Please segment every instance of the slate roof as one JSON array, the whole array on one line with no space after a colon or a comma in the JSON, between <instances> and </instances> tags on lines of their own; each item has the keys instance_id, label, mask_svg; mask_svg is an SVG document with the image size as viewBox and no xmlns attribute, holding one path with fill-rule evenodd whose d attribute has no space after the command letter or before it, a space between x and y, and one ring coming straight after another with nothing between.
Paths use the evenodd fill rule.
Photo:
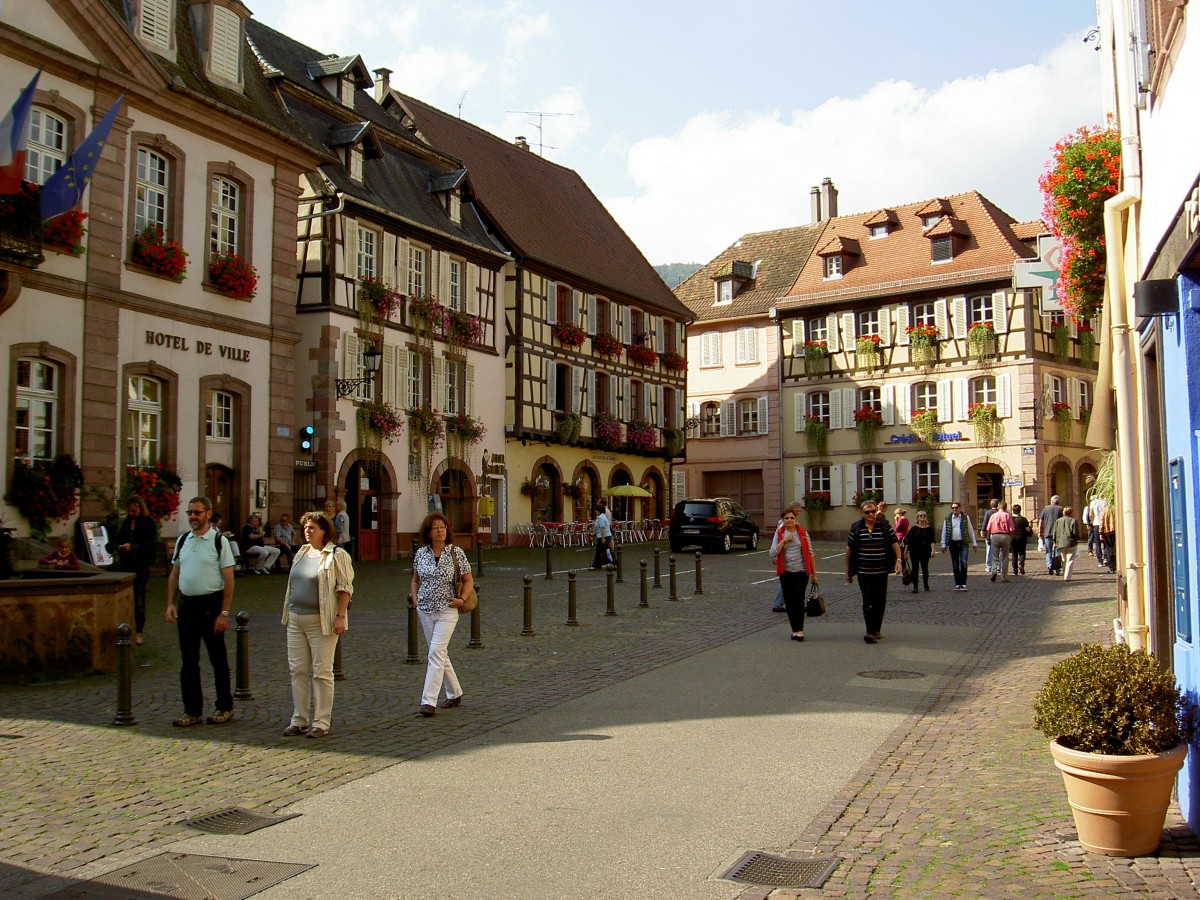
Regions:
<instances>
[{"instance_id":1,"label":"slate roof","mask_svg":"<svg viewBox=\"0 0 1200 900\"><path fill-rule=\"evenodd\" d=\"M879 210L828 219L822 244L839 237L857 241L861 253L839 279L825 279L822 261L817 255L809 258L779 304L781 308L840 302L861 297L876 297L1003 278L1015 260L1034 255L1017 232L1015 220L978 192L966 193L895 207L896 223L886 237L869 240L867 223L878 218ZM931 264L931 234L957 234L954 258L944 263ZM944 217L929 230L922 230L920 215L941 212Z\"/></svg>"},{"instance_id":2,"label":"slate roof","mask_svg":"<svg viewBox=\"0 0 1200 900\"><path fill-rule=\"evenodd\" d=\"M527 260L581 281L580 285L675 316L690 318L688 312L582 179L575 171L554 163L416 99L393 91L391 103L398 104L415 122L417 133L431 144L460 158L467 168L474 195L489 220L499 229L506 243Z\"/></svg>"},{"instance_id":3,"label":"slate roof","mask_svg":"<svg viewBox=\"0 0 1200 900\"><path fill-rule=\"evenodd\" d=\"M745 235L675 288L675 294L701 322L764 316L780 297L787 293L805 262L811 255L824 229L824 222L796 227ZM715 306L714 277L731 271L734 260L749 260L757 263L754 280L743 284L730 305Z\"/></svg>"}]
</instances>

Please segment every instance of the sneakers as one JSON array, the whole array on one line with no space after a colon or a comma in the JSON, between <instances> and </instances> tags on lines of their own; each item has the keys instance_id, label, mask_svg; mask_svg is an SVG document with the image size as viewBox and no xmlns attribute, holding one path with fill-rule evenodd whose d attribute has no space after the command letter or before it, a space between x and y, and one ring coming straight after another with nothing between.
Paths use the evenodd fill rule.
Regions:
<instances>
[{"instance_id":1,"label":"sneakers","mask_svg":"<svg viewBox=\"0 0 1200 900\"><path fill-rule=\"evenodd\" d=\"M994 570L990 576L990 581L995 582L997 578L997 574Z\"/></svg>"},{"instance_id":2,"label":"sneakers","mask_svg":"<svg viewBox=\"0 0 1200 900\"><path fill-rule=\"evenodd\" d=\"M955 585L953 590L960 591L966 591L967 589L966 584L960 585Z\"/></svg>"},{"instance_id":3,"label":"sneakers","mask_svg":"<svg viewBox=\"0 0 1200 900\"><path fill-rule=\"evenodd\" d=\"M199 716L194 716L185 714L185 715L173 721L173 725L176 727L189 727L201 724L203 723L203 719Z\"/></svg>"},{"instance_id":4,"label":"sneakers","mask_svg":"<svg viewBox=\"0 0 1200 900\"><path fill-rule=\"evenodd\" d=\"M136 645L140 646L144 644L143 634L138 633L136 637Z\"/></svg>"},{"instance_id":5,"label":"sneakers","mask_svg":"<svg viewBox=\"0 0 1200 900\"><path fill-rule=\"evenodd\" d=\"M233 719L234 715L233 710L218 710L206 719L209 724L224 724Z\"/></svg>"},{"instance_id":6,"label":"sneakers","mask_svg":"<svg viewBox=\"0 0 1200 900\"><path fill-rule=\"evenodd\" d=\"M873 633L868 633L864 635L864 642L868 644L874 644L878 642L878 638Z\"/></svg>"}]
</instances>

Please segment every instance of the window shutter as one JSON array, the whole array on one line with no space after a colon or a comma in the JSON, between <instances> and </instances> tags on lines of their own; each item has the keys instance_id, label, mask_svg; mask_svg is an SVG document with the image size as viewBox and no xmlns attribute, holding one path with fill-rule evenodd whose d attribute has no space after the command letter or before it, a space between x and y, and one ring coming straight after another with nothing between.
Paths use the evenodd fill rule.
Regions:
<instances>
[{"instance_id":1,"label":"window shutter","mask_svg":"<svg viewBox=\"0 0 1200 900\"><path fill-rule=\"evenodd\" d=\"M696 401L688 401L687 406L687 419L692 422L691 426L687 428L687 438L699 438L700 434L700 404Z\"/></svg>"},{"instance_id":2,"label":"window shutter","mask_svg":"<svg viewBox=\"0 0 1200 900\"><path fill-rule=\"evenodd\" d=\"M358 224L356 220L349 218L343 218L343 263L342 272L348 277L357 281L358 276L357 261L358 233Z\"/></svg>"},{"instance_id":3,"label":"window shutter","mask_svg":"<svg viewBox=\"0 0 1200 900\"><path fill-rule=\"evenodd\" d=\"M479 267L472 263L464 263L466 281L465 292L465 308L467 313L474 316L480 316L479 283Z\"/></svg>"},{"instance_id":4,"label":"window shutter","mask_svg":"<svg viewBox=\"0 0 1200 900\"><path fill-rule=\"evenodd\" d=\"M1078 419L1079 415L1079 380L1074 377L1067 378L1067 394L1072 418Z\"/></svg>"},{"instance_id":5,"label":"window shutter","mask_svg":"<svg viewBox=\"0 0 1200 900\"><path fill-rule=\"evenodd\" d=\"M908 306L903 304L896 307L896 344L904 346L910 343L909 336L907 330L910 324L910 310Z\"/></svg>"},{"instance_id":6,"label":"window shutter","mask_svg":"<svg viewBox=\"0 0 1200 900\"><path fill-rule=\"evenodd\" d=\"M957 339L966 339L968 325L967 318L967 309L965 296L959 296L951 299L953 306L953 336Z\"/></svg>"},{"instance_id":7,"label":"window shutter","mask_svg":"<svg viewBox=\"0 0 1200 900\"><path fill-rule=\"evenodd\" d=\"M626 423L632 418L632 390L630 378L621 378L622 400L622 418Z\"/></svg>"},{"instance_id":8,"label":"window shutter","mask_svg":"<svg viewBox=\"0 0 1200 900\"><path fill-rule=\"evenodd\" d=\"M383 257L380 272L383 281L390 287L394 289L398 288L396 277L396 262L395 258L396 248L396 235L385 232L383 236Z\"/></svg>"},{"instance_id":9,"label":"window shutter","mask_svg":"<svg viewBox=\"0 0 1200 900\"><path fill-rule=\"evenodd\" d=\"M802 466L798 466L794 468L793 497L794 502L800 502L805 492L806 478L806 469Z\"/></svg>"},{"instance_id":10,"label":"window shutter","mask_svg":"<svg viewBox=\"0 0 1200 900\"><path fill-rule=\"evenodd\" d=\"M848 351L854 348L857 335L856 336L855 318L853 313L843 313L842 318L843 339L844 345Z\"/></svg>"},{"instance_id":11,"label":"window shutter","mask_svg":"<svg viewBox=\"0 0 1200 900\"><path fill-rule=\"evenodd\" d=\"M589 293L586 297L586 334L593 335L597 334L597 301L595 295Z\"/></svg>"},{"instance_id":12,"label":"window shutter","mask_svg":"<svg viewBox=\"0 0 1200 900\"><path fill-rule=\"evenodd\" d=\"M1008 374L1001 374L996 378L997 400L997 416L1001 418L1006 418L1012 416L1011 389L1011 376Z\"/></svg>"},{"instance_id":13,"label":"window shutter","mask_svg":"<svg viewBox=\"0 0 1200 900\"><path fill-rule=\"evenodd\" d=\"M721 432L722 436L734 436L737 434L736 411L736 402L732 400L725 400L722 404Z\"/></svg>"},{"instance_id":14,"label":"window shutter","mask_svg":"<svg viewBox=\"0 0 1200 900\"><path fill-rule=\"evenodd\" d=\"M383 402L393 406L397 406L396 377L396 360L398 351L397 347L384 343L383 348L382 372L383 386Z\"/></svg>"},{"instance_id":15,"label":"window shutter","mask_svg":"<svg viewBox=\"0 0 1200 900\"><path fill-rule=\"evenodd\" d=\"M409 361L410 351L404 347L397 347L395 353L395 384L394 393L397 399L395 404L403 409L410 407L409 376Z\"/></svg>"},{"instance_id":16,"label":"window shutter","mask_svg":"<svg viewBox=\"0 0 1200 900\"><path fill-rule=\"evenodd\" d=\"M840 351L839 332L839 318L836 313L827 315L827 339L828 349L831 353Z\"/></svg>"},{"instance_id":17,"label":"window shutter","mask_svg":"<svg viewBox=\"0 0 1200 900\"><path fill-rule=\"evenodd\" d=\"M610 376L607 381L607 408L610 414L619 419L621 411L618 406L618 386L616 377Z\"/></svg>"},{"instance_id":18,"label":"window shutter","mask_svg":"<svg viewBox=\"0 0 1200 900\"><path fill-rule=\"evenodd\" d=\"M938 414L939 422L948 422L954 420L951 396L951 381L948 379L940 379L936 384L937 392Z\"/></svg>"},{"instance_id":19,"label":"window shutter","mask_svg":"<svg viewBox=\"0 0 1200 900\"><path fill-rule=\"evenodd\" d=\"M555 410L558 404L557 391L557 364L551 360L544 361L545 381L546 410Z\"/></svg>"},{"instance_id":20,"label":"window shutter","mask_svg":"<svg viewBox=\"0 0 1200 900\"><path fill-rule=\"evenodd\" d=\"M585 371L585 378L584 382L586 395L586 401L584 411L588 416L595 416L595 370L589 367Z\"/></svg>"},{"instance_id":21,"label":"window shutter","mask_svg":"<svg viewBox=\"0 0 1200 900\"><path fill-rule=\"evenodd\" d=\"M939 461L939 503L948 503L952 502L954 497L953 472L953 463L951 459L945 457Z\"/></svg>"},{"instance_id":22,"label":"window shutter","mask_svg":"<svg viewBox=\"0 0 1200 900\"><path fill-rule=\"evenodd\" d=\"M343 373L343 379L357 379L363 377L362 371L363 367L359 337L352 333L347 333L344 340Z\"/></svg>"},{"instance_id":23,"label":"window shutter","mask_svg":"<svg viewBox=\"0 0 1200 900\"><path fill-rule=\"evenodd\" d=\"M935 316L935 324L938 329L939 338L943 340L948 339L950 336L948 325L947 306L947 302L944 298L936 299L934 304Z\"/></svg>"},{"instance_id":24,"label":"window shutter","mask_svg":"<svg viewBox=\"0 0 1200 900\"><path fill-rule=\"evenodd\" d=\"M675 351L682 354L686 354L686 347L684 335L684 325L680 322L675 322L673 326L675 330L675 343L674 347Z\"/></svg>"},{"instance_id":25,"label":"window shutter","mask_svg":"<svg viewBox=\"0 0 1200 900\"><path fill-rule=\"evenodd\" d=\"M681 466L672 467L672 483L671 487L672 495L671 499L672 505L681 501L688 496L687 485L687 474L686 469Z\"/></svg>"},{"instance_id":26,"label":"window shutter","mask_svg":"<svg viewBox=\"0 0 1200 900\"><path fill-rule=\"evenodd\" d=\"M883 423L886 426L893 426L896 424L895 391L893 384L886 384L881 387L881 399Z\"/></svg>"},{"instance_id":27,"label":"window shutter","mask_svg":"<svg viewBox=\"0 0 1200 900\"><path fill-rule=\"evenodd\" d=\"M395 269L396 285L396 290L406 296L409 292L409 278L410 244L408 240L402 236L397 236L395 249L396 265Z\"/></svg>"},{"instance_id":28,"label":"window shutter","mask_svg":"<svg viewBox=\"0 0 1200 900\"><path fill-rule=\"evenodd\" d=\"M767 396L760 396L758 399L758 434L768 434L768 413L769 405Z\"/></svg>"},{"instance_id":29,"label":"window shutter","mask_svg":"<svg viewBox=\"0 0 1200 900\"><path fill-rule=\"evenodd\" d=\"M798 390L793 394L794 402L794 431L798 433L805 431L806 399L806 394Z\"/></svg>"},{"instance_id":30,"label":"window shutter","mask_svg":"<svg viewBox=\"0 0 1200 900\"><path fill-rule=\"evenodd\" d=\"M852 463L848 463L843 466L843 475L842 484L845 504L852 504L854 495L857 490L857 465Z\"/></svg>"},{"instance_id":31,"label":"window shutter","mask_svg":"<svg viewBox=\"0 0 1200 900\"><path fill-rule=\"evenodd\" d=\"M436 266L434 276L437 287L437 296L441 303L449 309L451 297L450 299L449 255L443 251L430 251L431 264Z\"/></svg>"},{"instance_id":32,"label":"window shutter","mask_svg":"<svg viewBox=\"0 0 1200 900\"><path fill-rule=\"evenodd\" d=\"M804 320L798 318L792 320L793 348L793 355L798 356L802 356L804 351L804 346L806 339L806 332Z\"/></svg>"},{"instance_id":33,"label":"window shutter","mask_svg":"<svg viewBox=\"0 0 1200 900\"><path fill-rule=\"evenodd\" d=\"M843 505L843 492L842 469L842 465L830 465L830 472L829 486L830 490L830 506L834 507Z\"/></svg>"},{"instance_id":34,"label":"window shutter","mask_svg":"<svg viewBox=\"0 0 1200 900\"><path fill-rule=\"evenodd\" d=\"M896 472L896 461L892 460L887 460L882 463L884 502L890 504L894 504L898 503L897 495Z\"/></svg>"},{"instance_id":35,"label":"window shutter","mask_svg":"<svg viewBox=\"0 0 1200 900\"><path fill-rule=\"evenodd\" d=\"M1047 373L1043 373L1042 380L1042 392L1041 394L1043 403L1042 414L1044 419L1052 418L1053 414L1052 406L1053 400L1053 389L1052 376Z\"/></svg>"},{"instance_id":36,"label":"window shutter","mask_svg":"<svg viewBox=\"0 0 1200 900\"><path fill-rule=\"evenodd\" d=\"M475 366L469 363L465 365L465 413L473 416L475 413L475 400L474 396L475 384Z\"/></svg>"},{"instance_id":37,"label":"window shutter","mask_svg":"<svg viewBox=\"0 0 1200 900\"><path fill-rule=\"evenodd\" d=\"M896 414L895 424L905 425L911 423L911 398L912 386L907 383L896 383L894 387L894 399Z\"/></svg>"},{"instance_id":38,"label":"window shutter","mask_svg":"<svg viewBox=\"0 0 1200 900\"><path fill-rule=\"evenodd\" d=\"M993 314L994 329L997 334L1008 332L1008 317L1009 313L1007 301L1007 295L1005 291L996 291L991 295Z\"/></svg>"},{"instance_id":39,"label":"window shutter","mask_svg":"<svg viewBox=\"0 0 1200 900\"><path fill-rule=\"evenodd\" d=\"M910 503L913 497L912 482L912 464L907 460L899 460L895 462L897 475L897 502L902 505ZM915 522L915 512L910 518Z\"/></svg>"},{"instance_id":40,"label":"window shutter","mask_svg":"<svg viewBox=\"0 0 1200 900\"><path fill-rule=\"evenodd\" d=\"M546 323L553 325L558 323L557 312L557 287L553 281L545 280L544 285L546 304Z\"/></svg>"},{"instance_id":41,"label":"window shutter","mask_svg":"<svg viewBox=\"0 0 1200 900\"><path fill-rule=\"evenodd\" d=\"M968 418L968 391L966 378L957 378L953 380L954 390L954 419L960 421L966 421Z\"/></svg>"},{"instance_id":42,"label":"window shutter","mask_svg":"<svg viewBox=\"0 0 1200 900\"><path fill-rule=\"evenodd\" d=\"M854 428L855 424L853 414L857 407L856 389L852 388L845 388L840 391L842 395L843 423L843 428ZM831 396L839 391L834 390L831 390Z\"/></svg>"},{"instance_id":43,"label":"window shutter","mask_svg":"<svg viewBox=\"0 0 1200 900\"><path fill-rule=\"evenodd\" d=\"M834 389L829 391L829 409L830 421L829 426L830 430L843 428L842 390Z\"/></svg>"},{"instance_id":44,"label":"window shutter","mask_svg":"<svg viewBox=\"0 0 1200 900\"><path fill-rule=\"evenodd\" d=\"M582 370L576 366L570 366L570 394L564 407L568 413L578 413L582 412L582 398L581 394L582 386Z\"/></svg>"},{"instance_id":45,"label":"window shutter","mask_svg":"<svg viewBox=\"0 0 1200 900\"><path fill-rule=\"evenodd\" d=\"M446 381L444 373L445 358L435 355L431 359L431 403L436 408L440 405L441 410L445 410L445 395Z\"/></svg>"},{"instance_id":46,"label":"window shutter","mask_svg":"<svg viewBox=\"0 0 1200 900\"><path fill-rule=\"evenodd\" d=\"M892 342L891 335L891 308L886 306L879 309L879 331L882 346L891 346Z\"/></svg>"},{"instance_id":47,"label":"window shutter","mask_svg":"<svg viewBox=\"0 0 1200 900\"><path fill-rule=\"evenodd\" d=\"M665 404L665 388L661 385L654 385L656 397L656 425L659 427L665 427L667 423L667 418Z\"/></svg>"},{"instance_id":48,"label":"window shutter","mask_svg":"<svg viewBox=\"0 0 1200 900\"><path fill-rule=\"evenodd\" d=\"M662 317L656 317L656 341L655 350L660 353L666 351L666 335L667 323Z\"/></svg>"},{"instance_id":49,"label":"window shutter","mask_svg":"<svg viewBox=\"0 0 1200 900\"><path fill-rule=\"evenodd\" d=\"M632 341L632 310L622 305L618 308L621 318L621 336L622 342L628 346Z\"/></svg>"},{"instance_id":50,"label":"window shutter","mask_svg":"<svg viewBox=\"0 0 1200 900\"><path fill-rule=\"evenodd\" d=\"M584 296L583 292L573 289L571 295L570 315L572 324L582 324L586 327L586 322L585 318L586 312L584 304Z\"/></svg>"}]
</instances>

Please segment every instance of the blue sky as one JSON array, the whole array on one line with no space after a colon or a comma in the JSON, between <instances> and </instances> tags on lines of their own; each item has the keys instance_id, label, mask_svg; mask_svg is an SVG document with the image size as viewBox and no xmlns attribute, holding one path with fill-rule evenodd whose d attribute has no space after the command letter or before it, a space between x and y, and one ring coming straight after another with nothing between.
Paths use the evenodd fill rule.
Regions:
<instances>
[{"instance_id":1,"label":"blue sky","mask_svg":"<svg viewBox=\"0 0 1200 900\"><path fill-rule=\"evenodd\" d=\"M745 233L808 223L810 187L830 176L839 190L839 212L851 213L977 189L1020 220L1037 218L1042 203L1035 184L1053 143L1062 133L1102 120L1099 56L1082 38L1096 23L1092 0L1008 0L1002 2L864 2L845 4L799 0L752 0L738 4L707 2L479 0L250 0L255 18L327 53L361 55L368 68L389 67L395 87L462 117L509 140L522 134L549 159L578 171L652 263L706 261ZM542 129L527 111L558 113L542 119Z\"/></svg>"}]
</instances>

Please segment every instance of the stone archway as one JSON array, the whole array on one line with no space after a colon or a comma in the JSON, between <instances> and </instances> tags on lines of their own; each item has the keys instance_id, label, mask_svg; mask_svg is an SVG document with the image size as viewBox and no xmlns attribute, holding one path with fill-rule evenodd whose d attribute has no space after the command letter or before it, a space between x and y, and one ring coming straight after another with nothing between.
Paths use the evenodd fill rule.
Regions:
<instances>
[{"instance_id":1,"label":"stone archway","mask_svg":"<svg viewBox=\"0 0 1200 900\"><path fill-rule=\"evenodd\" d=\"M982 521L982 515L989 507L992 499L1007 499L1003 482L1006 473L1004 467L996 461L989 460L973 464L964 472L964 492L963 497L964 509L977 525Z\"/></svg>"}]
</instances>

